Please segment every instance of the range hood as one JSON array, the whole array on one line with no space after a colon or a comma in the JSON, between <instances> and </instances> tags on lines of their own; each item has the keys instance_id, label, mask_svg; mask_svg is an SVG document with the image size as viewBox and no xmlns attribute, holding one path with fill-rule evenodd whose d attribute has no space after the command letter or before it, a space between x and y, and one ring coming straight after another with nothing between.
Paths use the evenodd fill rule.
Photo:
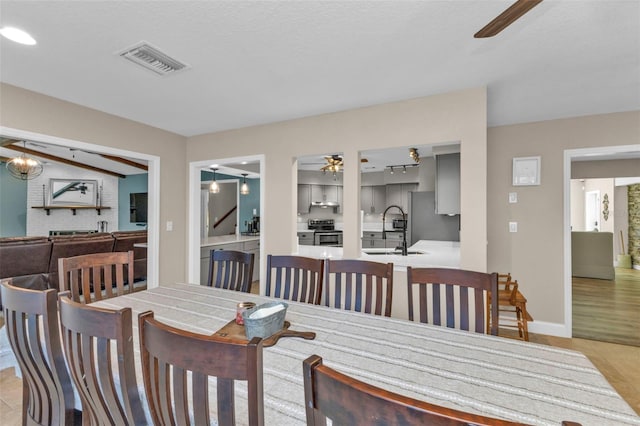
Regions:
<instances>
[{"instance_id":1,"label":"range hood","mask_svg":"<svg viewBox=\"0 0 640 426\"><path fill-rule=\"evenodd\" d=\"M334 201L313 201L315 202L311 202L310 207L329 208L335 208L339 207L339 203Z\"/></svg>"}]
</instances>

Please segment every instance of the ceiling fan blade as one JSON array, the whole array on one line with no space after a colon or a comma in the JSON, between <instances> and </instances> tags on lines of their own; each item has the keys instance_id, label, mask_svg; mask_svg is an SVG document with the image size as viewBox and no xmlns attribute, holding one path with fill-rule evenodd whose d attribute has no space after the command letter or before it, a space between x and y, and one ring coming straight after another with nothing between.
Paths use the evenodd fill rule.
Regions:
<instances>
[{"instance_id":1,"label":"ceiling fan blade","mask_svg":"<svg viewBox=\"0 0 640 426\"><path fill-rule=\"evenodd\" d=\"M538 4L542 2L542 0L518 0L474 35L474 38L486 38L495 36Z\"/></svg>"}]
</instances>

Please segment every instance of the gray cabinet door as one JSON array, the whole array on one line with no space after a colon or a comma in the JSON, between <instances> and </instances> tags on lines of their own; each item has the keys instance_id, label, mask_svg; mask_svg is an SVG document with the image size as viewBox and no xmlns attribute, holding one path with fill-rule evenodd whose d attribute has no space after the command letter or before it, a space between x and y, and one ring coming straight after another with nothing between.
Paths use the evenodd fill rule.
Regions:
<instances>
[{"instance_id":1,"label":"gray cabinet door","mask_svg":"<svg viewBox=\"0 0 640 426\"><path fill-rule=\"evenodd\" d=\"M306 184L298 184L298 207L297 209L298 213L309 213L311 201L311 194L310 185Z\"/></svg>"},{"instance_id":2,"label":"gray cabinet door","mask_svg":"<svg viewBox=\"0 0 640 426\"><path fill-rule=\"evenodd\" d=\"M301 245L314 245L314 235L313 231L306 231L304 232L299 232L297 233L298 239L298 243Z\"/></svg>"},{"instance_id":3,"label":"gray cabinet door","mask_svg":"<svg viewBox=\"0 0 640 426\"><path fill-rule=\"evenodd\" d=\"M408 213L408 193L417 189L418 185L417 183L405 183L401 184L390 184L386 185L386 205L397 205L401 207L405 213ZM399 214L398 210L393 210L388 212L394 214Z\"/></svg>"},{"instance_id":4,"label":"gray cabinet door","mask_svg":"<svg viewBox=\"0 0 640 426\"><path fill-rule=\"evenodd\" d=\"M460 153L454 154L436 155L436 165L435 206L437 214L460 214Z\"/></svg>"},{"instance_id":5,"label":"gray cabinet door","mask_svg":"<svg viewBox=\"0 0 640 426\"><path fill-rule=\"evenodd\" d=\"M361 210L366 214L376 212L372 209L374 208L372 194L373 196L373 187L369 186L362 186L360 189L360 198Z\"/></svg>"},{"instance_id":6,"label":"gray cabinet door","mask_svg":"<svg viewBox=\"0 0 640 426\"><path fill-rule=\"evenodd\" d=\"M386 198L386 186L382 185L371 186L372 194L372 209L371 213L383 213L387 203Z\"/></svg>"}]
</instances>

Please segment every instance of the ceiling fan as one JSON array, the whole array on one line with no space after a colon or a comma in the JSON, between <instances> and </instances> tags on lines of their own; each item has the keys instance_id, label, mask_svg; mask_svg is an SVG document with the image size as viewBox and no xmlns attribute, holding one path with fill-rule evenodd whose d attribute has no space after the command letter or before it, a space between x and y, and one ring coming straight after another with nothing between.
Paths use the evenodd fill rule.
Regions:
<instances>
[{"instance_id":1,"label":"ceiling fan","mask_svg":"<svg viewBox=\"0 0 640 426\"><path fill-rule=\"evenodd\" d=\"M327 163L319 169L322 171L327 172L327 171L332 172L338 172L343 166L343 157L337 154L333 155L324 157ZM365 158L361 158L360 162L365 164L369 160Z\"/></svg>"},{"instance_id":2,"label":"ceiling fan","mask_svg":"<svg viewBox=\"0 0 640 426\"><path fill-rule=\"evenodd\" d=\"M541 2L543 0L518 0L490 22L473 36L475 38L486 38L495 36Z\"/></svg>"}]
</instances>

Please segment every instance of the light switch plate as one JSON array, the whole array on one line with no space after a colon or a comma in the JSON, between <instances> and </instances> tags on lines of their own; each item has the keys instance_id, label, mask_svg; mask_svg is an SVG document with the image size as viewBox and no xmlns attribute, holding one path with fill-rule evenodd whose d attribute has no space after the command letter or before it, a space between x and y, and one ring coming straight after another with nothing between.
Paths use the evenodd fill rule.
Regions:
<instances>
[{"instance_id":1,"label":"light switch plate","mask_svg":"<svg viewBox=\"0 0 640 426\"><path fill-rule=\"evenodd\" d=\"M518 232L517 231L517 222L509 222L509 232L514 233Z\"/></svg>"},{"instance_id":2,"label":"light switch plate","mask_svg":"<svg viewBox=\"0 0 640 426\"><path fill-rule=\"evenodd\" d=\"M509 195L509 203L517 203L518 201L517 192L510 192Z\"/></svg>"},{"instance_id":3,"label":"light switch plate","mask_svg":"<svg viewBox=\"0 0 640 426\"><path fill-rule=\"evenodd\" d=\"M166 224L166 231L173 231L173 222L171 221L167 221Z\"/></svg>"}]
</instances>

